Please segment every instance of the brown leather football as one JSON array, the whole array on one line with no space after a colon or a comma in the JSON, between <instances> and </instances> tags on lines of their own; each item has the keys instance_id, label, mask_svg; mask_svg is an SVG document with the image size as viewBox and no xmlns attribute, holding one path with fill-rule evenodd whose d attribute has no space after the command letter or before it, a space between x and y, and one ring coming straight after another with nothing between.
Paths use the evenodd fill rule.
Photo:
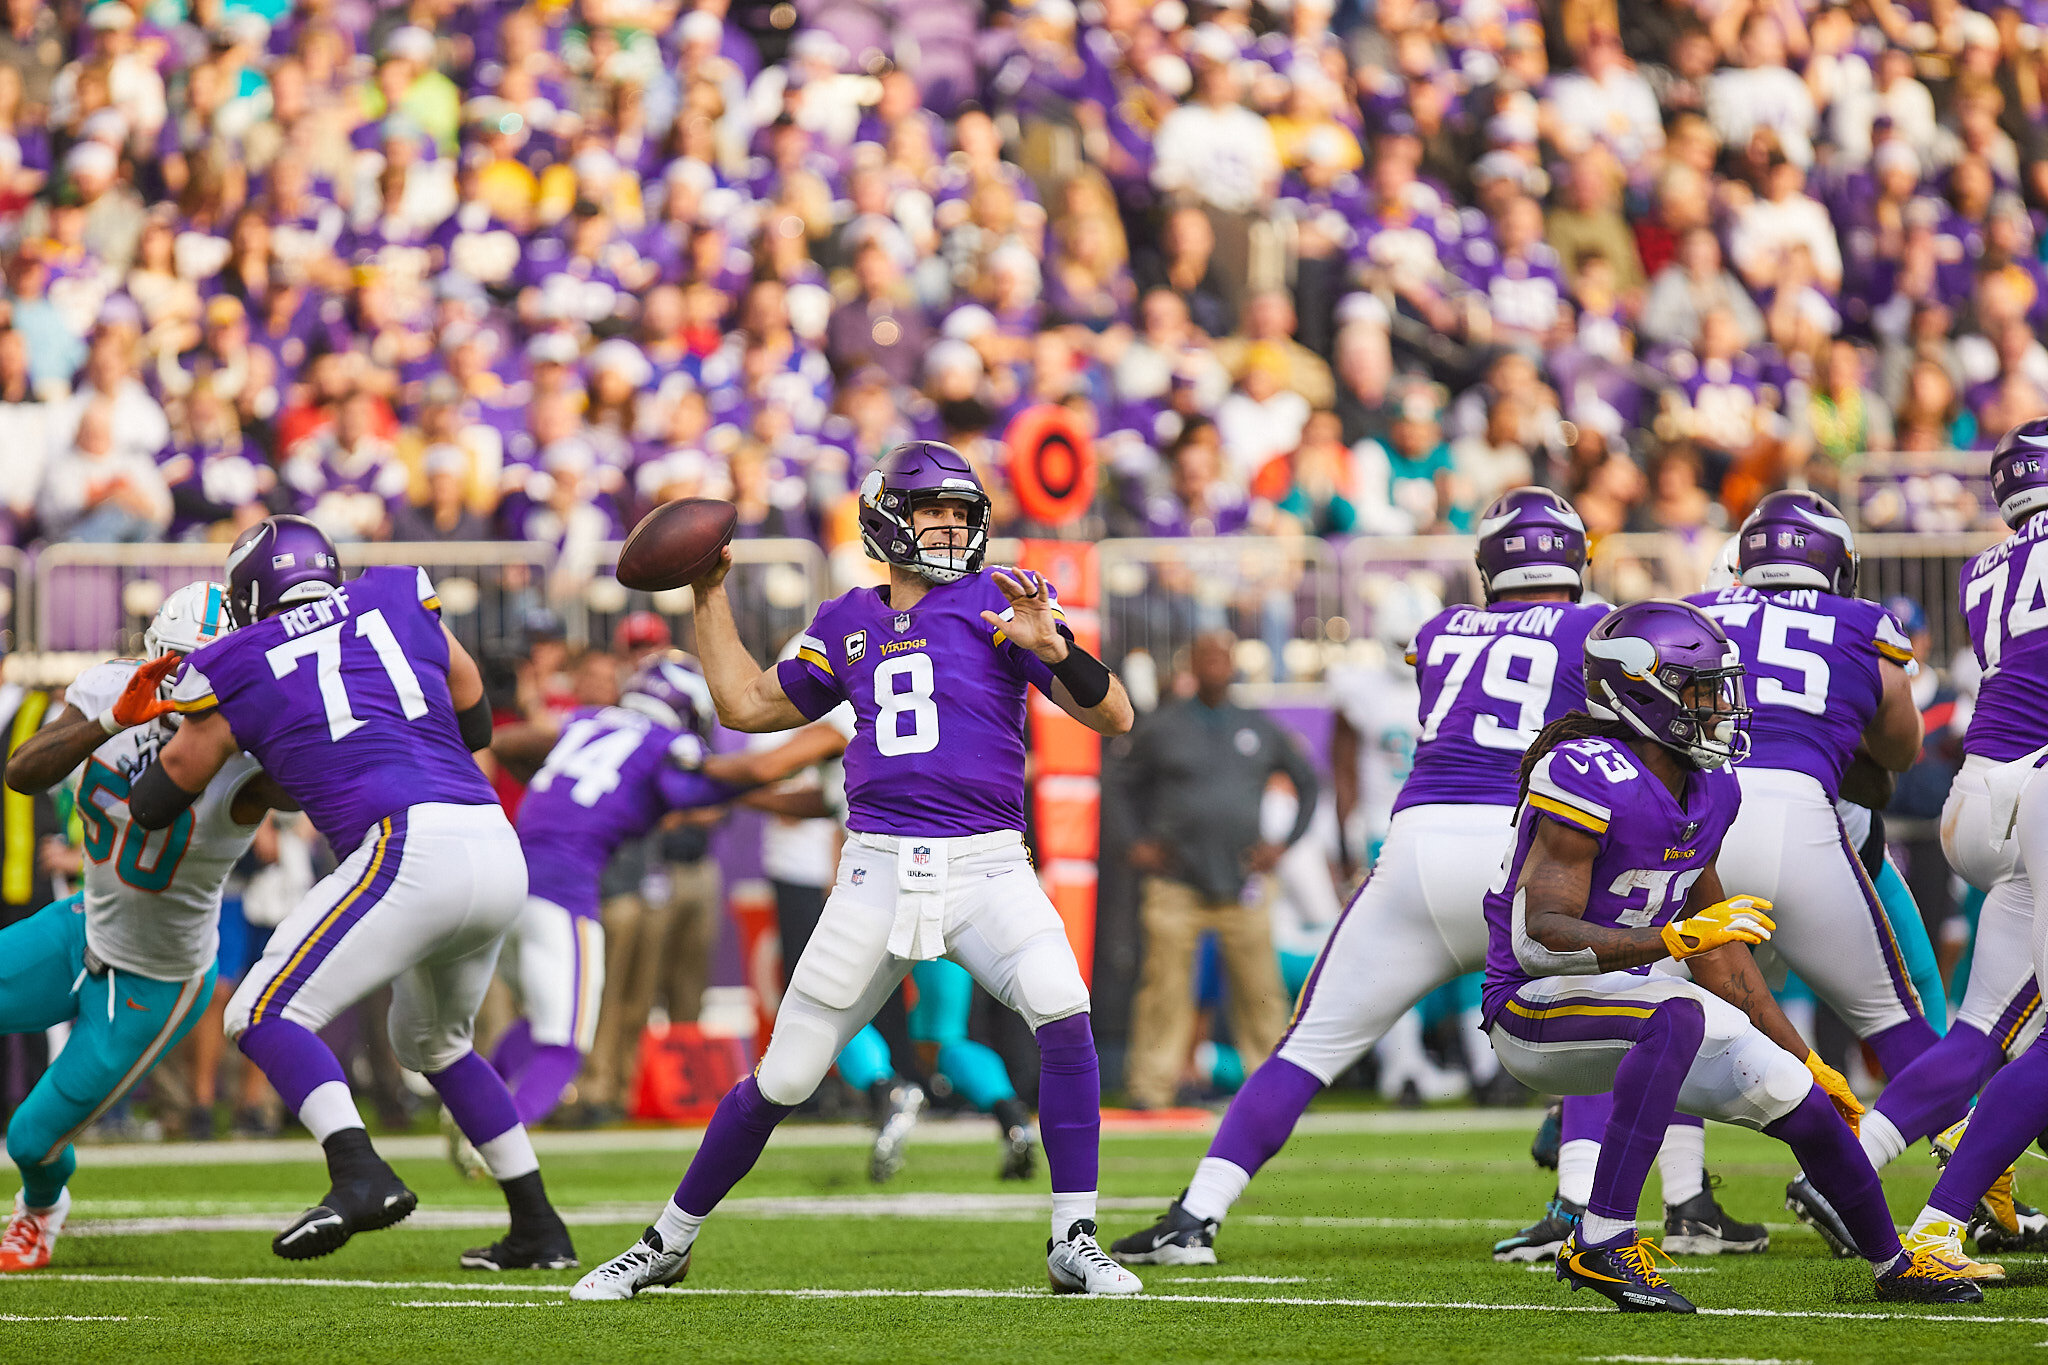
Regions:
<instances>
[{"instance_id":1,"label":"brown leather football","mask_svg":"<svg viewBox=\"0 0 2048 1365\"><path fill-rule=\"evenodd\" d=\"M737 508L731 503L720 499L694 498L671 501L654 509L634 528L621 549L616 569L617 580L630 589L660 591L685 586L707 573L716 563L721 550L733 537L737 523Z\"/></svg>"}]
</instances>

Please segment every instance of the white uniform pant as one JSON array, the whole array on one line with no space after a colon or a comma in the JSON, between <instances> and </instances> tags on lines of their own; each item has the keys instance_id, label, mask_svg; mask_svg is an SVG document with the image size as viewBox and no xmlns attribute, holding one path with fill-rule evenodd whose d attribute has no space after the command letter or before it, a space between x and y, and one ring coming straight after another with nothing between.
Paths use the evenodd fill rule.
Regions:
<instances>
[{"instance_id":1,"label":"white uniform pant","mask_svg":"<svg viewBox=\"0 0 2048 1365\"><path fill-rule=\"evenodd\" d=\"M2041 1030L2042 1013L2036 981L2034 939L2037 928L2031 879L2021 861L2021 839L2006 840L2004 827L1996 828L1987 778L1999 764L1985 757L1969 756L1960 768L1944 807L1941 826L1943 850L1955 872L1987 895L1978 919L1967 986L1956 1017L1998 1043L2009 1058L2018 1056Z\"/></svg>"},{"instance_id":2,"label":"white uniform pant","mask_svg":"<svg viewBox=\"0 0 2048 1365\"><path fill-rule=\"evenodd\" d=\"M1722 845L1716 866L1728 895L1755 895L1771 900L1777 928L1768 944L1755 950L1759 965L1768 975L1776 961L1790 967L1860 1038L1868 1038L1924 1013L1879 898L1819 781L1797 771L1737 766L1742 795L1741 808Z\"/></svg>"},{"instance_id":3,"label":"white uniform pant","mask_svg":"<svg viewBox=\"0 0 2048 1365\"><path fill-rule=\"evenodd\" d=\"M283 1017L316 1031L350 1006L388 982L395 988L389 1018L391 1043L401 1065L426 1074L444 1070L470 1051L474 1016L492 977L501 939L517 918L526 898L526 865L515 833L499 807L430 803L410 807L381 822L334 871L322 879L272 936L261 960L246 976L226 1009L226 1032L231 1039L266 1018Z\"/></svg>"},{"instance_id":4,"label":"white uniform pant","mask_svg":"<svg viewBox=\"0 0 2048 1365\"><path fill-rule=\"evenodd\" d=\"M837 878L809 942L795 966L756 1076L761 1092L772 1104L797 1105L814 1091L847 1043L869 1020L914 964L888 950L897 914L898 840L889 836L850 834L841 854ZM1089 1010L1089 994L1058 913L1040 887L1017 831L999 831L982 835L913 841L943 854L943 954L966 969L991 995L1023 1016L1030 1028Z\"/></svg>"},{"instance_id":5,"label":"white uniform pant","mask_svg":"<svg viewBox=\"0 0 2048 1365\"><path fill-rule=\"evenodd\" d=\"M1657 1004L1674 998L1694 1000L1703 1011L1705 1027L1701 1046L1681 1088L1677 1108L1684 1113L1760 1129L1793 1111L1814 1086L1805 1064L1770 1040L1737 1008L1687 979L1669 975L1614 972L1596 975L1541 978L1516 989L1495 1018L1490 1035L1502 1067L1532 1091L1561 1095L1599 1095L1613 1089L1617 1069Z\"/></svg>"},{"instance_id":6,"label":"white uniform pant","mask_svg":"<svg viewBox=\"0 0 2048 1365\"><path fill-rule=\"evenodd\" d=\"M1277 1054L1328 1084L1357 1062L1406 1011L1439 985L1484 966L1488 938L1482 901L1514 843L1514 807L1423 805L1406 808L1394 815L1374 870L1339 919L1309 975Z\"/></svg>"},{"instance_id":7,"label":"white uniform pant","mask_svg":"<svg viewBox=\"0 0 2048 1365\"><path fill-rule=\"evenodd\" d=\"M529 896L515 925L505 938L498 971L512 990L536 1044L544 1046L573 1045L579 1053L589 1054L594 1048L605 978L605 936L601 921L594 916L580 917L544 898Z\"/></svg>"}]
</instances>

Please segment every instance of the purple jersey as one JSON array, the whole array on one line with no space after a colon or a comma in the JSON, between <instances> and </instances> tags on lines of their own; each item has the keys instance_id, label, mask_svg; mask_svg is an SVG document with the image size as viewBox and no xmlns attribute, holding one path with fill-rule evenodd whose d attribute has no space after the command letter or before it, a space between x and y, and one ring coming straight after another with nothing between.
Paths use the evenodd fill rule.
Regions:
<instances>
[{"instance_id":1,"label":"purple jersey","mask_svg":"<svg viewBox=\"0 0 2048 1365\"><path fill-rule=\"evenodd\" d=\"M1418 675L1421 723L1413 767L1394 805L1395 811L1422 804L1516 804L1521 757L1545 725L1584 705L1583 654L1585 638L1610 609L1606 605L1501 601L1485 607L1455 607L1435 617L1420 629L1406 656Z\"/></svg>"},{"instance_id":2,"label":"purple jersey","mask_svg":"<svg viewBox=\"0 0 2048 1365\"><path fill-rule=\"evenodd\" d=\"M1784 589L1766 593L1740 585L1686 599L1716 619L1740 652L1752 716L1749 728L1753 748L1744 766L1803 772L1819 780L1831 802L1837 798L1840 780L1881 701L1884 685L1881 660L1904 666L1913 656L1910 642L1885 608L1866 600L1809 589Z\"/></svg>"},{"instance_id":3,"label":"purple jersey","mask_svg":"<svg viewBox=\"0 0 2048 1365\"><path fill-rule=\"evenodd\" d=\"M1553 820L1598 840L1583 918L1590 924L1636 928L1661 926L1679 916L1699 875L1712 866L1740 804L1740 787L1732 767L1688 773L1681 801L1622 741L1588 738L1561 743L1537 762L1518 815L1516 844L1485 903L1488 937L1483 1019L1490 1025L1512 991L1533 978L1521 967L1514 950L1520 910L1517 888L1541 821ZM1629 970L1646 976L1649 965Z\"/></svg>"},{"instance_id":4,"label":"purple jersey","mask_svg":"<svg viewBox=\"0 0 2048 1365\"><path fill-rule=\"evenodd\" d=\"M2006 540L1982 552L1965 566L1961 580L1961 603L1975 651L1984 671L1964 742L1964 753L2003 762L2017 759L2048 743L2048 634L2041 631L2048 617L2048 519L2037 515Z\"/></svg>"},{"instance_id":5,"label":"purple jersey","mask_svg":"<svg viewBox=\"0 0 2048 1365\"><path fill-rule=\"evenodd\" d=\"M1009 618L1009 601L986 570L951 584L934 586L913 608L900 612L889 605L886 588L854 590L822 606L794 657L777 664L778 679L793 703L813 721L845 701L853 704L857 729L845 755L849 830L903 836L957 837L1005 829L1024 830L1024 725L1027 688L1033 684L1050 696L1051 668L981 619L984 610Z\"/></svg>"},{"instance_id":6,"label":"purple jersey","mask_svg":"<svg viewBox=\"0 0 2048 1365\"><path fill-rule=\"evenodd\" d=\"M461 738L447 677L450 657L435 590L422 568L372 567L323 598L303 603L218 639L190 656L173 692L181 711L218 705L238 741L297 801L340 858L345 858L378 821L410 806L429 803L496 805L496 796Z\"/></svg>"},{"instance_id":7,"label":"purple jersey","mask_svg":"<svg viewBox=\"0 0 2048 1365\"><path fill-rule=\"evenodd\" d=\"M690 769L704 752L698 737L662 725L639 713L616 707L585 707L571 713L543 768L533 777L519 811L516 829L528 864L528 895L546 900L578 916L593 917L598 913L600 879L610 858L623 842L647 834L668 811L721 804L739 793Z\"/></svg>"}]
</instances>

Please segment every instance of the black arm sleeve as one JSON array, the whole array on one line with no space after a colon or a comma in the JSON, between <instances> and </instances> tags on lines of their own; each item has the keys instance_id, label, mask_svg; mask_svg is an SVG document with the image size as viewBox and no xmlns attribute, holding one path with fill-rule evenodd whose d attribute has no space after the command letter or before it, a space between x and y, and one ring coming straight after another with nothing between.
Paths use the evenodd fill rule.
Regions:
<instances>
[{"instance_id":1,"label":"black arm sleeve","mask_svg":"<svg viewBox=\"0 0 2048 1365\"><path fill-rule=\"evenodd\" d=\"M1105 664L1070 639L1066 656L1051 667L1052 676L1065 685L1076 704L1085 709L1099 705L1109 694L1112 676Z\"/></svg>"},{"instance_id":2,"label":"black arm sleeve","mask_svg":"<svg viewBox=\"0 0 2048 1365\"><path fill-rule=\"evenodd\" d=\"M134 783L128 797L130 814L134 824L146 830L165 829L183 812L194 804L202 793L185 791L169 778L159 763L152 763Z\"/></svg>"},{"instance_id":3,"label":"black arm sleeve","mask_svg":"<svg viewBox=\"0 0 2048 1365\"><path fill-rule=\"evenodd\" d=\"M462 739L471 752L481 751L490 745L493 730L491 710L487 697L482 697L472 706L458 713L459 726Z\"/></svg>"}]
</instances>

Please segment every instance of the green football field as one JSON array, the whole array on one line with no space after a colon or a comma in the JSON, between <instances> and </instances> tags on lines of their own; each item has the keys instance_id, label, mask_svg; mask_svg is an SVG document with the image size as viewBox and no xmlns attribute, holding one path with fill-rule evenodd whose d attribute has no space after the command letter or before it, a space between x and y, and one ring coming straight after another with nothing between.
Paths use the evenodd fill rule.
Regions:
<instances>
[{"instance_id":1,"label":"green football field","mask_svg":"<svg viewBox=\"0 0 2048 1365\"><path fill-rule=\"evenodd\" d=\"M1623 1317L1589 1294L1568 1294L1548 1272L1492 1263L1493 1238L1529 1220L1551 1188L1525 1151L1537 1111L1317 1112L1255 1184L1222 1234L1215 1268L1149 1268L1144 1298L1116 1302L1052 1297L1045 1286L1046 1185L1000 1185L992 1134L982 1122L930 1124L901 1177L879 1191L864 1180L863 1134L850 1129L790 1126L703 1234L688 1284L625 1304L569 1304L571 1273L486 1276L458 1270L455 1257L501 1223L495 1188L463 1182L422 1136L384 1144L422 1199L414 1218L314 1263L285 1263L268 1253L269 1233L325 1188L311 1142L83 1150L72 1223L49 1270L0 1280L0 1361L679 1361L1256 1360L1807 1362L2034 1360L2048 1351L2048 1261L2007 1257L2012 1282L1978 1307L1938 1310L1877 1305L1863 1264L1836 1262L1779 1207L1791 1166L1773 1141L1715 1126L1708 1155L1731 1211L1772 1223L1773 1247L1762 1256L1686 1260L1671 1280L1704 1309L1695 1319ZM694 1133L540 1134L544 1170L588 1265L623 1249L675 1184ZM1146 1224L1186 1179L1207 1137L1120 1129L1105 1136L1103 1240ZM1923 1202L1934 1168L1917 1154L1888 1173L1894 1212L1903 1222Z\"/></svg>"}]
</instances>

